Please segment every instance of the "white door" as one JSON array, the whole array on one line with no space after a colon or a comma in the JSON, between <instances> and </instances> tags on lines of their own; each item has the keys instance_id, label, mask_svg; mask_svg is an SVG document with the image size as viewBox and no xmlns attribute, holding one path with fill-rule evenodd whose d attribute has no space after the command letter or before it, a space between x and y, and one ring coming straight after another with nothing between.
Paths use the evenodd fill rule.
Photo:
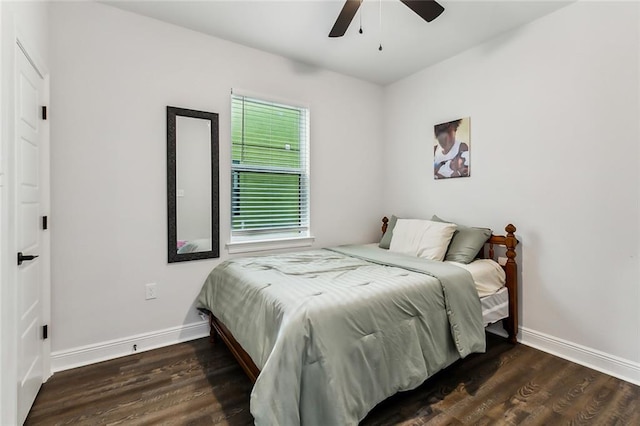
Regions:
<instances>
[{"instance_id":1,"label":"white door","mask_svg":"<svg viewBox=\"0 0 640 426\"><path fill-rule=\"evenodd\" d=\"M18 47L16 56L15 115L16 119L15 162L16 219L15 223L17 247L16 262L21 263L17 267L17 299L18 343L17 347L18 377L18 420L23 423L44 379L43 363L44 359L43 330L43 314L44 310L42 280L42 258L33 256L39 256L43 247L41 241L41 200L42 192L40 174L40 158L42 153L44 136L41 112L44 90L44 80L27 58L22 50ZM24 259L20 262L20 252Z\"/></svg>"}]
</instances>

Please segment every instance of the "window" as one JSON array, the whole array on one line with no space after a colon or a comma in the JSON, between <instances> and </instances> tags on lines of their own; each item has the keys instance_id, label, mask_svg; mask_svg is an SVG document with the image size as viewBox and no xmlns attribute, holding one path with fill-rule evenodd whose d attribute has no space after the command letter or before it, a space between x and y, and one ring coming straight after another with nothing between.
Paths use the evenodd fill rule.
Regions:
<instances>
[{"instance_id":1,"label":"window","mask_svg":"<svg viewBox=\"0 0 640 426\"><path fill-rule=\"evenodd\" d=\"M253 241L309 237L308 109L255 99L233 94L232 99L232 154L231 179L232 183L231 200L231 243Z\"/></svg>"}]
</instances>

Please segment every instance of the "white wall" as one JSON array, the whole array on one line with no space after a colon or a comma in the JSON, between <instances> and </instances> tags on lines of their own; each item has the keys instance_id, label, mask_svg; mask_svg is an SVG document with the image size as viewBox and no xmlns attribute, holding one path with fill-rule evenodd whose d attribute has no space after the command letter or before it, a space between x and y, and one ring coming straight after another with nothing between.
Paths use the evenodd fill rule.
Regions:
<instances>
[{"instance_id":1,"label":"white wall","mask_svg":"<svg viewBox=\"0 0 640 426\"><path fill-rule=\"evenodd\" d=\"M31 55L37 58L39 65L46 67L48 63L48 2L14 2L0 1L0 366L0 425L17 424L17 390L16 305L17 293L15 275L15 250L14 213L11 202L13 198L13 159L14 121L14 95L16 39L19 35L20 40L28 46Z\"/></svg>"},{"instance_id":2,"label":"white wall","mask_svg":"<svg viewBox=\"0 0 640 426\"><path fill-rule=\"evenodd\" d=\"M435 214L471 225L488 226L500 232L509 221L518 227L521 280L521 320L523 341L640 382L639 165L639 17L637 3L579 2L420 72L385 88L386 148L385 205L393 207L398 215L425 217ZM432 165L434 124L471 115L472 178L433 181Z\"/></svg>"},{"instance_id":3,"label":"white wall","mask_svg":"<svg viewBox=\"0 0 640 426\"><path fill-rule=\"evenodd\" d=\"M220 202L221 244L229 241L230 199L230 89L235 87L309 105L311 114L311 213L315 247L374 240L378 235L380 217L383 212L380 196L382 159L381 88L349 77L295 63L279 57L95 3L53 3L51 9L52 106L51 110L52 170L52 317L52 349L59 358L86 345L107 345L133 335L151 333L200 321L192 304L206 275L219 262L215 260L167 264L166 181L166 142L165 107L169 105L220 113ZM158 282L158 300L145 301L144 284Z\"/></svg>"}]
</instances>

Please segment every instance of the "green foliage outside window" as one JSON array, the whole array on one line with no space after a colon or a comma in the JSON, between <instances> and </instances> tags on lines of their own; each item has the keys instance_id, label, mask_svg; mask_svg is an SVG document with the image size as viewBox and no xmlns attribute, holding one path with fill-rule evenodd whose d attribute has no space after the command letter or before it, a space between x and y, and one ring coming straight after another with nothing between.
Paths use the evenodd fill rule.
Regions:
<instances>
[{"instance_id":1,"label":"green foliage outside window","mask_svg":"<svg viewBox=\"0 0 640 426\"><path fill-rule=\"evenodd\" d=\"M295 227L300 224L301 210L301 181L304 177L304 157L300 155L305 142L301 133L306 130L301 120L306 117L304 111L294 108L266 103L235 96L232 101L232 160L233 164L232 177L233 181L232 204L232 230L251 230Z\"/></svg>"}]
</instances>

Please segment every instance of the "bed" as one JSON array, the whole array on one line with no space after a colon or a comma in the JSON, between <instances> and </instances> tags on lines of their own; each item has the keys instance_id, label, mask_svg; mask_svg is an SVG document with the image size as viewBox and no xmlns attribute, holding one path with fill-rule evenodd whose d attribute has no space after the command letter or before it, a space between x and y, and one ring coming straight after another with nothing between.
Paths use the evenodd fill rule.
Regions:
<instances>
[{"instance_id":1,"label":"bed","mask_svg":"<svg viewBox=\"0 0 640 426\"><path fill-rule=\"evenodd\" d=\"M222 263L209 275L198 298L197 306L209 315L212 343L219 335L254 384L251 396L251 411L257 424L303 425L356 424L378 403L397 392L415 388L432 375L471 353L485 351L484 326L501 320L511 342L516 343L517 323L517 279L515 226L507 225L505 235L491 235L477 257L495 259L494 246L504 246L506 259L501 267L505 286L479 299L473 272L450 262L429 261L381 249L375 245L351 246L284 254L234 259ZM385 234L390 221L384 217L382 230Z\"/></svg>"},{"instance_id":2,"label":"bed","mask_svg":"<svg viewBox=\"0 0 640 426\"><path fill-rule=\"evenodd\" d=\"M183 240L177 240L177 254L184 254L197 252L210 251L212 246L210 238L201 238L203 239Z\"/></svg>"}]
</instances>

